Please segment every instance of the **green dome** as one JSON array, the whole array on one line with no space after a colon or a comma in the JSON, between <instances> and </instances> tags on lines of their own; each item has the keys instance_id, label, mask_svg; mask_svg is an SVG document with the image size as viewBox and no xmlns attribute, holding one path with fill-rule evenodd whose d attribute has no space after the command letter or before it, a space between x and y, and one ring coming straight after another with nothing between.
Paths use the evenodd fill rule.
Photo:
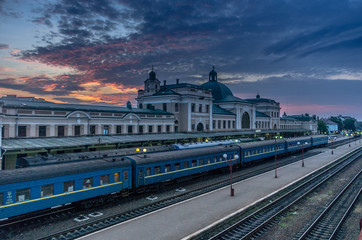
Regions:
<instances>
[{"instance_id":1,"label":"green dome","mask_svg":"<svg viewBox=\"0 0 362 240\"><path fill-rule=\"evenodd\" d=\"M202 87L207 89L211 89L213 98L214 98L214 101L219 101L227 97L228 96L233 96L233 95L230 89L225 85L221 83L214 81L210 81L201 85Z\"/></svg>"}]
</instances>

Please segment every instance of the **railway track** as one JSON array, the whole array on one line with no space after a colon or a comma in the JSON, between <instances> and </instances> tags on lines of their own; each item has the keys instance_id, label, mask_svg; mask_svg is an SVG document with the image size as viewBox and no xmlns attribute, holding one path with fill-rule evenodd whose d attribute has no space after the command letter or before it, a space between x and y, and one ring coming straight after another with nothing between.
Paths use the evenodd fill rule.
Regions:
<instances>
[{"instance_id":1,"label":"railway track","mask_svg":"<svg viewBox=\"0 0 362 240\"><path fill-rule=\"evenodd\" d=\"M295 238L299 240L304 240L306 239L311 240L334 239L337 235L339 229L342 225L348 214L355 204L362 191L362 178L361 174L362 170L360 170L355 176L342 190L332 201L325 209L299 237Z\"/></svg>"},{"instance_id":2,"label":"railway track","mask_svg":"<svg viewBox=\"0 0 362 240\"><path fill-rule=\"evenodd\" d=\"M229 185L229 179L227 179L204 187L162 200L133 210L121 213L95 220L73 227L55 233L50 235L39 238L37 240L44 240L48 239L55 240L59 239L63 240L74 239L113 225L127 221L132 219L166 207L214 190L225 186ZM233 177L233 182L238 182L257 175L274 169L274 165L270 163L270 166L260 168L256 170L250 171L247 173L240 174ZM287 161L281 161L277 164L281 166L289 164L293 162L300 161L301 157L297 157ZM314 156L320 152L313 152L304 157Z\"/></svg>"},{"instance_id":3,"label":"railway track","mask_svg":"<svg viewBox=\"0 0 362 240\"><path fill-rule=\"evenodd\" d=\"M251 239L256 238L264 233L273 226L280 216L293 206L328 180L357 160L361 158L362 154L362 149L360 149L350 154L340 161L329 168L324 170L311 178L300 183L296 183L295 186L291 186L289 190L281 196L257 210L246 216L241 214L225 221L224 222L193 238L194 239ZM361 187L361 182L359 177L359 187ZM318 240L322 238L314 238Z\"/></svg>"}]
</instances>

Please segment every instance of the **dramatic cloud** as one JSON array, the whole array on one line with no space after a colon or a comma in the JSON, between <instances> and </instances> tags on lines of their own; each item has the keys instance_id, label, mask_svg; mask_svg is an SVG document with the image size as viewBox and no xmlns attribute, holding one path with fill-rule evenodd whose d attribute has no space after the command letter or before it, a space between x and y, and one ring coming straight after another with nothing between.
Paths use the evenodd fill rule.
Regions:
<instances>
[{"instance_id":1,"label":"dramatic cloud","mask_svg":"<svg viewBox=\"0 0 362 240\"><path fill-rule=\"evenodd\" d=\"M352 111L344 113L362 118L362 113L353 112L358 101L362 101L355 89L360 89L362 77L360 69L362 40L362 5L359 1L337 0L304 1L270 0L239 1L205 0L154 1L150 0L66 0L42 1L37 4L0 0L0 20L7 23L1 30L8 33L8 38L0 38L0 42L12 44L10 53L2 52L0 65L4 71L0 76L0 87L6 89L17 89L39 96L53 94L53 100L74 103L100 102L119 105L134 99L153 64L159 79L173 83L177 77L182 81L199 84L207 81L207 75L214 64L219 74L219 80L231 87L235 95L243 97L254 97L257 91L266 96L281 102L283 107L288 105L305 112L318 110L321 115L336 114L343 109ZM37 75L32 69L21 74L9 70L14 68L14 60L18 64L40 64L69 70L55 74L41 69ZM32 45L15 37L25 31L19 21L34 29L32 36L24 36ZM9 49L9 44L0 44L0 49ZM345 106L337 108L316 106ZM22 18L13 10L23 13ZM299 104L307 107L297 108ZM5 59L14 59L11 63Z\"/></svg>"}]
</instances>

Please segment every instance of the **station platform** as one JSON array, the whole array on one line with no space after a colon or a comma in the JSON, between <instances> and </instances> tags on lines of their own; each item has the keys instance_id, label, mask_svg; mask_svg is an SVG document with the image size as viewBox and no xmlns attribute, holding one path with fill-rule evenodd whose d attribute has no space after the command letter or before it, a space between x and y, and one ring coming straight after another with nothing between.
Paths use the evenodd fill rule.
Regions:
<instances>
[{"instance_id":1,"label":"station platform","mask_svg":"<svg viewBox=\"0 0 362 240\"><path fill-rule=\"evenodd\" d=\"M362 140L357 140L346 144L335 149L333 156L330 149L325 149L322 153L312 157L304 159L305 167L302 166L300 161L294 163L277 169L278 178L275 178L275 174L274 170L252 178L233 184L235 194L232 198L230 195L230 186L225 187L180 203L170 206L166 208L113 226L78 239L94 240L113 239L146 240L155 239L159 240L182 239L186 240L226 218L231 216L258 202L306 176L311 173L345 155L352 150L362 147Z\"/></svg>"}]
</instances>

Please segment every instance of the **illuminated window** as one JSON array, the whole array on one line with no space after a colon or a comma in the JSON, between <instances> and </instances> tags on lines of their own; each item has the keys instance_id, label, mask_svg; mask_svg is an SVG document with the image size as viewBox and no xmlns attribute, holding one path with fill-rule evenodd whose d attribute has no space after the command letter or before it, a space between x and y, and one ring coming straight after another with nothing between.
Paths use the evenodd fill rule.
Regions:
<instances>
[{"instance_id":1,"label":"illuminated window","mask_svg":"<svg viewBox=\"0 0 362 240\"><path fill-rule=\"evenodd\" d=\"M120 174L118 173L114 173L114 182L119 182L120 180Z\"/></svg>"},{"instance_id":2,"label":"illuminated window","mask_svg":"<svg viewBox=\"0 0 362 240\"><path fill-rule=\"evenodd\" d=\"M175 163L175 170L179 170L180 168L180 163Z\"/></svg>"},{"instance_id":3,"label":"illuminated window","mask_svg":"<svg viewBox=\"0 0 362 240\"><path fill-rule=\"evenodd\" d=\"M0 193L0 206L3 205L3 193Z\"/></svg>"},{"instance_id":4,"label":"illuminated window","mask_svg":"<svg viewBox=\"0 0 362 240\"><path fill-rule=\"evenodd\" d=\"M123 176L124 181L128 180L128 171L125 171L124 174L124 178Z\"/></svg>"},{"instance_id":5,"label":"illuminated window","mask_svg":"<svg viewBox=\"0 0 362 240\"><path fill-rule=\"evenodd\" d=\"M151 174L151 168L147 168L146 171L146 176L152 175Z\"/></svg>"},{"instance_id":6,"label":"illuminated window","mask_svg":"<svg viewBox=\"0 0 362 240\"><path fill-rule=\"evenodd\" d=\"M196 160L192 160L192 167L198 166L197 165L197 161Z\"/></svg>"},{"instance_id":7,"label":"illuminated window","mask_svg":"<svg viewBox=\"0 0 362 240\"><path fill-rule=\"evenodd\" d=\"M165 165L165 172L170 172L171 170L171 165Z\"/></svg>"},{"instance_id":8,"label":"illuminated window","mask_svg":"<svg viewBox=\"0 0 362 240\"><path fill-rule=\"evenodd\" d=\"M160 166L156 166L154 169L155 174L159 174L161 171L161 167Z\"/></svg>"}]
</instances>

